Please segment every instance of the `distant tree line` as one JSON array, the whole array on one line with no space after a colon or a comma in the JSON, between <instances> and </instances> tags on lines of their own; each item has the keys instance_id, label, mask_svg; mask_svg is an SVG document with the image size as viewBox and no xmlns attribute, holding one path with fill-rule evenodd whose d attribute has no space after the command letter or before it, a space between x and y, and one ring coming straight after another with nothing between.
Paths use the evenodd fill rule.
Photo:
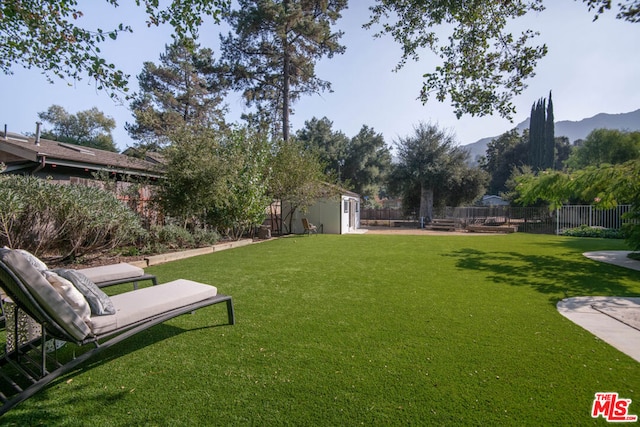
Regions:
<instances>
[{"instance_id":1,"label":"distant tree line","mask_svg":"<svg viewBox=\"0 0 640 427\"><path fill-rule=\"evenodd\" d=\"M431 206L444 203L469 203L483 193L488 173L490 190L507 194L514 190L518 176L582 164L588 156L575 154L569 163L571 149L567 140L553 135L553 100L539 100L532 109L530 130L524 135L507 133L491 143L480 171L469 167L451 137L435 126L420 124L413 135L395 141L399 162L393 165L382 137L366 125L351 139L332 129L328 119L312 119L296 135L290 132L292 105L303 96L332 89L329 83L315 74L316 61L342 53L341 32L334 29L348 1L240 0L233 11L227 1L186 0L163 7L147 4L148 25L171 24L176 34L157 64L146 63L139 77L140 91L130 97L135 122L126 125L139 153L149 149L164 151L169 169L161 192L165 210L187 226L219 227L234 235L259 222L258 206L272 199L294 199L302 210L319 194L315 183L323 180L357 190L371 200L383 193L403 195L407 206L416 205L421 215L431 219ZM378 35L389 34L404 48L399 68L425 47L439 54L443 63L425 75L421 99L450 99L457 115L514 114L511 97L522 92L539 59L546 55L546 46L529 45L537 33L528 30L516 37L506 31L509 22L527 13L544 9L543 1L479 1L472 5L444 2L438 5L416 1L383 1L372 6L369 27L383 24ZM91 32L74 24L81 12L73 1L47 2L48 10L32 10L9 2L3 9L0 22L3 46L0 68L7 74L13 64L40 67L51 74L76 80L85 72L110 93L127 89L128 77L95 53L102 41L133 30L124 24L113 30ZM75 115L41 113L53 126L48 135L59 139L71 137L64 127L77 129L76 143L110 142L109 121L95 116L106 124L97 136L76 124L83 122L85 111ZM204 15L228 21L231 31L221 38L221 55L217 61L210 49L202 48L195 40ZM239 91L253 109L243 117L243 124L226 123L223 99L228 91ZM633 0L620 3L618 18L638 22L638 12ZM451 25L447 44L442 45L431 28L445 22ZM597 16L612 6L610 1L584 0ZM71 32L75 35L75 44L64 37ZM615 158L629 155L621 148Z\"/></svg>"}]
</instances>

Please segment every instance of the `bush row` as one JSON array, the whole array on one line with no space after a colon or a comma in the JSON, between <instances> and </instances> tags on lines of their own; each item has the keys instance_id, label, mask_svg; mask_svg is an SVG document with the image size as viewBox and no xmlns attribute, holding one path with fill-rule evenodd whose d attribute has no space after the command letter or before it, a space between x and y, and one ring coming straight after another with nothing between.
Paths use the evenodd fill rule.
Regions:
<instances>
[{"instance_id":1,"label":"bush row","mask_svg":"<svg viewBox=\"0 0 640 427\"><path fill-rule=\"evenodd\" d=\"M580 237L607 238L610 239L622 239L626 238L626 233L622 230L613 229L598 227L590 227L586 225L581 225L581 226L569 229L564 230L561 234L565 236Z\"/></svg>"},{"instance_id":2,"label":"bush row","mask_svg":"<svg viewBox=\"0 0 640 427\"><path fill-rule=\"evenodd\" d=\"M215 243L219 238L217 233L204 230L190 232L182 227L173 225L144 230L138 215L117 199L115 195L99 188L76 185L59 185L33 177L3 174L0 178L0 245L26 249L37 255L56 256L63 260L71 260L87 255L105 251L134 255L140 253L156 253L171 249L195 247Z\"/></svg>"},{"instance_id":3,"label":"bush row","mask_svg":"<svg viewBox=\"0 0 640 427\"><path fill-rule=\"evenodd\" d=\"M4 243L11 247L27 249L37 254L58 253L64 259L72 259L87 253L111 249L134 241L144 233L137 216L111 194L94 187L74 185L56 185L38 178L26 176L9 175L0 177L0 235Z\"/></svg>"}]
</instances>

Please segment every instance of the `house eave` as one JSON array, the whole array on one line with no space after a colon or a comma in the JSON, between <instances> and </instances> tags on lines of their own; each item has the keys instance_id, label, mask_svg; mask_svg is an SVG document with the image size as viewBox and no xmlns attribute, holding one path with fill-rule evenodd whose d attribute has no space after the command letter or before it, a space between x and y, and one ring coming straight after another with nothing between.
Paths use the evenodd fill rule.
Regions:
<instances>
[{"instance_id":1,"label":"house eave","mask_svg":"<svg viewBox=\"0 0 640 427\"><path fill-rule=\"evenodd\" d=\"M53 167L58 166L97 171L104 171L118 174L142 176L146 177L159 179L164 176L160 173L143 170L118 167L89 163L78 162L52 158L47 158L47 164Z\"/></svg>"},{"instance_id":2,"label":"house eave","mask_svg":"<svg viewBox=\"0 0 640 427\"><path fill-rule=\"evenodd\" d=\"M20 146L9 143L1 143L4 141L0 140L0 146L3 151L19 158L34 162L38 162L38 158L43 154L36 151L20 147Z\"/></svg>"}]
</instances>

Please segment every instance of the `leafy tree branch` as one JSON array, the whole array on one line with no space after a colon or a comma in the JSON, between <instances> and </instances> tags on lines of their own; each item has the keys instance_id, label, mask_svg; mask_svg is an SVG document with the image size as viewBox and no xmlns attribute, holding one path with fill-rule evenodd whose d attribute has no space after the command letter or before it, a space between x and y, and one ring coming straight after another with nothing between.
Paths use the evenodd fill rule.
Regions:
<instances>
[{"instance_id":1,"label":"leafy tree branch","mask_svg":"<svg viewBox=\"0 0 640 427\"><path fill-rule=\"evenodd\" d=\"M95 82L97 89L104 90L115 98L128 91L128 76L114 64L109 62L102 56L100 47L108 40L116 40L120 34L133 32L133 26L121 23L112 29L89 29L82 25L81 20L86 14L79 7L77 0L37 0L23 1L11 0L0 2L0 71L6 74L12 74L15 66L41 69L51 83L55 77L63 80L80 81L86 76ZM221 13L228 8L230 0L173 0L164 8L158 0L135 0L136 6L144 6L147 16L147 26L166 24L172 25L177 37L196 36L198 28L203 22L204 17L209 16L218 21ZM112 7L119 7L118 0L102 0Z\"/></svg>"}]
</instances>

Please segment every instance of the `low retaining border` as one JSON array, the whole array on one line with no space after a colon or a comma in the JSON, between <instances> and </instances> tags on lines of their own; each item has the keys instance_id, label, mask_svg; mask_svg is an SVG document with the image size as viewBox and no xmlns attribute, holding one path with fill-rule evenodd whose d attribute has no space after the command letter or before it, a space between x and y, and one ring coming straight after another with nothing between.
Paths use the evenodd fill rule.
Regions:
<instances>
[{"instance_id":1,"label":"low retaining border","mask_svg":"<svg viewBox=\"0 0 640 427\"><path fill-rule=\"evenodd\" d=\"M140 261L131 262L129 264L142 268L187 258L200 255L208 254L234 248L248 245L253 243L253 239L242 239L242 240L230 242L225 242L212 246L182 251L149 256Z\"/></svg>"}]
</instances>

